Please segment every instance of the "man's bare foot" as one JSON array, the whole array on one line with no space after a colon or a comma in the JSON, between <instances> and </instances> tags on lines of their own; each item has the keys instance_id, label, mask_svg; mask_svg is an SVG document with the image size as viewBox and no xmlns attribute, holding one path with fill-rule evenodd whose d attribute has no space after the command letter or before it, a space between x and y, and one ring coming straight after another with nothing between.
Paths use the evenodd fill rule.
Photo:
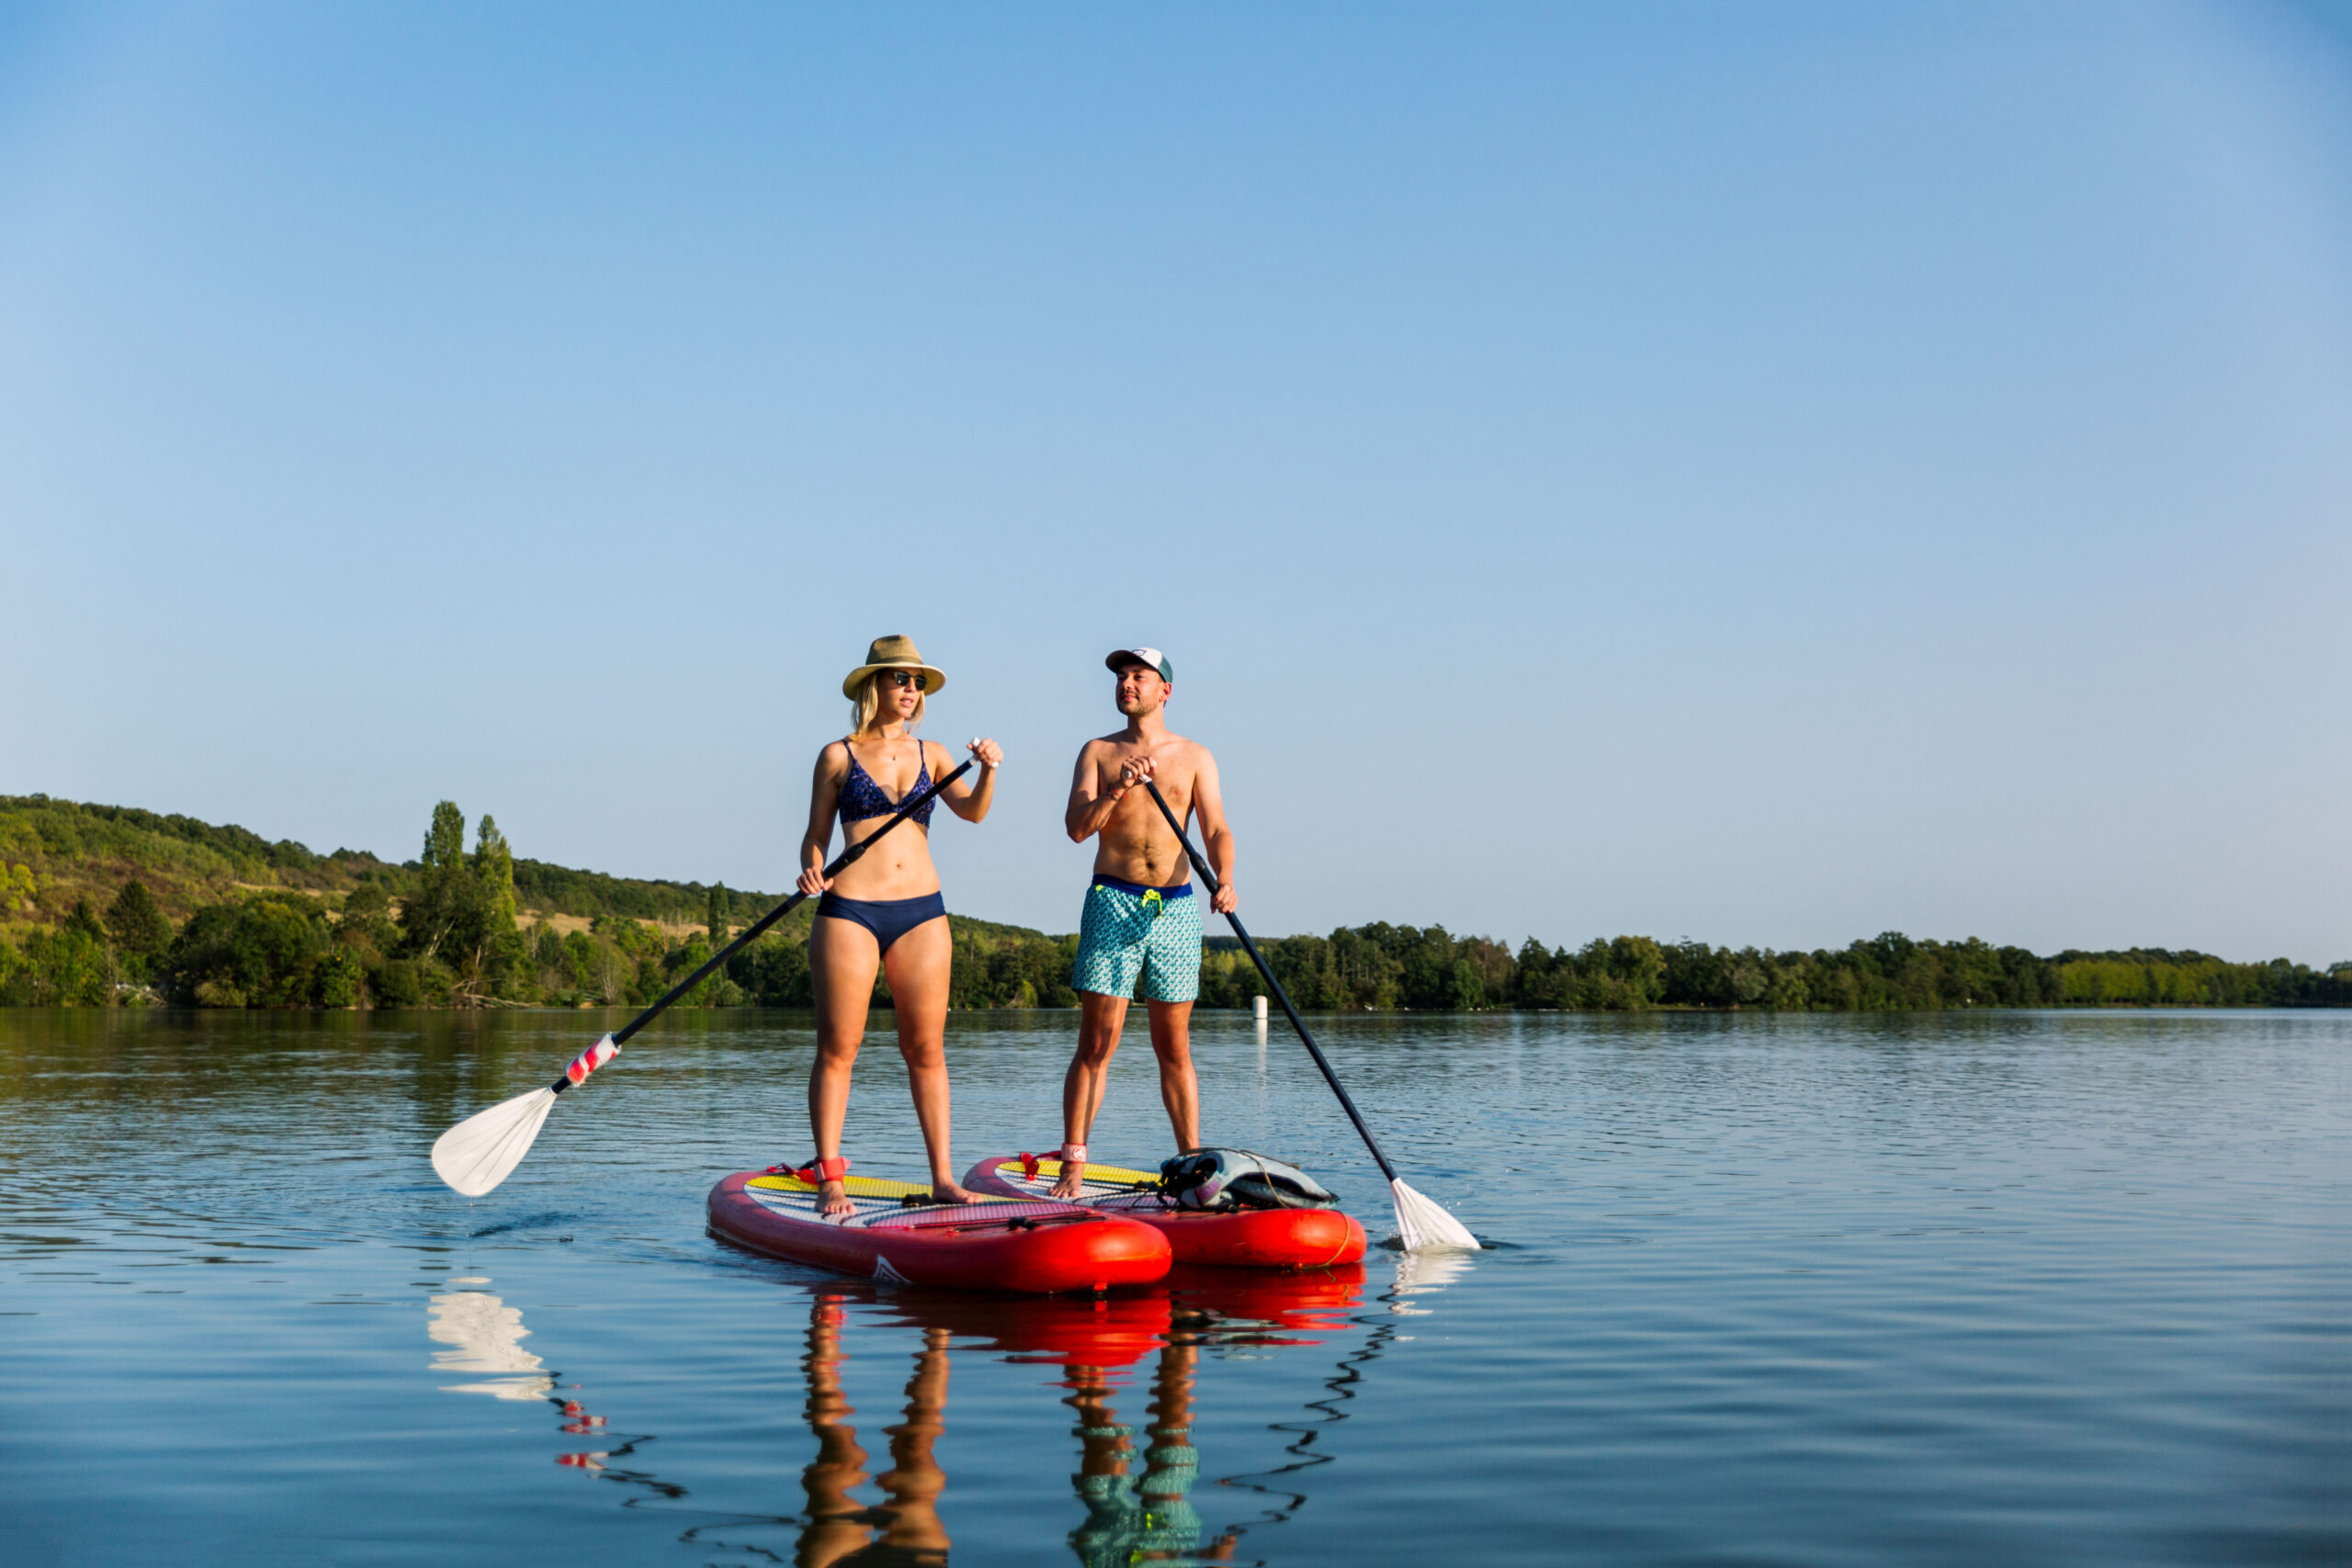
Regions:
<instances>
[{"instance_id":1,"label":"man's bare foot","mask_svg":"<svg viewBox=\"0 0 2352 1568\"><path fill-rule=\"evenodd\" d=\"M934 1181L932 1190L933 1199L937 1202L962 1204L987 1201L982 1196L972 1192L952 1180Z\"/></svg>"},{"instance_id":2,"label":"man's bare foot","mask_svg":"<svg viewBox=\"0 0 2352 1568\"><path fill-rule=\"evenodd\" d=\"M1049 1197L1059 1200L1071 1200L1080 1195L1083 1184L1083 1165L1064 1162L1059 1178L1050 1190Z\"/></svg>"},{"instance_id":3,"label":"man's bare foot","mask_svg":"<svg viewBox=\"0 0 2352 1568\"><path fill-rule=\"evenodd\" d=\"M844 1182L839 1179L829 1179L820 1182L818 1211L821 1217L837 1217L852 1215L856 1212L854 1203L848 1196Z\"/></svg>"}]
</instances>

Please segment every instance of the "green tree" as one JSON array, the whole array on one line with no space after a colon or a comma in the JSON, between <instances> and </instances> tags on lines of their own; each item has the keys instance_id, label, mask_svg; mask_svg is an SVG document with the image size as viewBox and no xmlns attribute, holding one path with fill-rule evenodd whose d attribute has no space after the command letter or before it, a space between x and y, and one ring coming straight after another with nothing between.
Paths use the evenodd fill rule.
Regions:
<instances>
[{"instance_id":1,"label":"green tree","mask_svg":"<svg viewBox=\"0 0 2352 1568\"><path fill-rule=\"evenodd\" d=\"M755 1006L805 1008L814 1005L805 940L770 932L736 953L729 961L726 971ZM952 975L969 965L958 965Z\"/></svg>"},{"instance_id":2,"label":"green tree","mask_svg":"<svg viewBox=\"0 0 2352 1568\"><path fill-rule=\"evenodd\" d=\"M108 933L86 897L77 898L62 927L62 931L77 934L104 946L108 940Z\"/></svg>"},{"instance_id":3,"label":"green tree","mask_svg":"<svg viewBox=\"0 0 2352 1568\"><path fill-rule=\"evenodd\" d=\"M182 930L168 960L168 984L175 997L204 1006L304 1007L319 1005L322 962L328 952L324 912L311 899L282 894L258 894L239 904L212 905L198 910Z\"/></svg>"},{"instance_id":4,"label":"green tree","mask_svg":"<svg viewBox=\"0 0 2352 1568\"><path fill-rule=\"evenodd\" d=\"M527 948L517 925L512 849L487 813L478 825L477 846L467 867L470 883L462 929L452 929L458 944L451 964L458 974L460 996L476 1001L514 997L527 963Z\"/></svg>"},{"instance_id":5,"label":"green tree","mask_svg":"<svg viewBox=\"0 0 2352 1568\"><path fill-rule=\"evenodd\" d=\"M134 877L125 883L105 915L105 927L130 978L143 982L170 945L174 933L170 921L142 882Z\"/></svg>"},{"instance_id":6,"label":"green tree","mask_svg":"<svg viewBox=\"0 0 2352 1568\"><path fill-rule=\"evenodd\" d=\"M318 1005L325 1008L343 1009L361 1006L366 995L366 970L360 957L348 946L335 945L329 948L319 963L316 985Z\"/></svg>"},{"instance_id":7,"label":"green tree","mask_svg":"<svg viewBox=\"0 0 2352 1568\"><path fill-rule=\"evenodd\" d=\"M462 861L465 827L465 819L461 809L452 801L444 800L436 804L426 834L421 863L427 871L454 868Z\"/></svg>"},{"instance_id":8,"label":"green tree","mask_svg":"<svg viewBox=\"0 0 2352 1568\"><path fill-rule=\"evenodd\" d=\"M660 964L662 988L674 985L711 958L713 952L704 932L696 931L664 954ZM681 1005L727 1007L741 1005L747 998L744 988L723 968L700 983L681 998Z\"/></svg>"},{"instance_id":9,"label":"green tree","mask_svg":"<svg viewBox=\"0 0 2352 1568\"><path fill-rule=\"evenodd\" d=\"M407 953L420 958L436 958L456 927L474 911L475 889L463 851L465 818L455 802L445 800L435 805L424 843L416 886L405 902L400 918Z\"/></svg>"},{"instance_id":10,"label":"green tree","mask_svg":"<svg viewBox=\"0 0 2352 1568\"><path fill-rule=\"evenodd\" d=\"M453 801L437 804L426 835L415 887L401 913L403 955L437 964L448 977L453 998L468 1006L511 998L523 987L529 953L516 923L513 852L491 816L485 815L479 824L476 848L469 857L463 850L464 817ZM433 972L420 969L420 982L428 992L433 988Z\"/></svg>"},{"instance_id":11,"label":"green tree","mask_svg":"<svg viewBox=\"0 0 2352 1568\"><path fill-rule=\"evenodd\" d=\"M595 985L598 952L596 942L585 932L575 931L565 935L562 942L565 971L572 991L585 994Z\"/></svg>"},{"instance_id":12,"label":"green tree","mask_svg":"<svg viewBox=\"0 0 2352 1568\"><path fill-rule=\"evenodd\" d=\"M426 998L424 965L431 962L393 958L369 976L370 998L376 1007L406 1008L420 1006Z\"/></svg>"},{"instance_id":13,"label":"green tree","mask_svg":"<svg viewBox=\"0 0 2352 1568\"><path fill-rule=\"evenodd\" d=\"M82 922L70 918L54 931L35 931L26 940L23 951L8 967L6 998L14 1005L79 1007L103 1007L113 1001L113 980L103 935L94 934L96 917Z\"/></svg>"},{"instance_id":14,"label":"green tree","mask_svg":"<svg viewBox=\"0 0 2352 1568\"><path fill-rule=\"evenodd\" d=\"M728 939L731 923L731 901L724 883L713 884L707 894L706 923L710 949L714 952L724 946Z\"/></svg>"},{"instance_id":15,"label":"green tree","mask_svg":"<svg viewBox=\"0 0 2352 1568\"><path fill-rule=\"evenodd\" d=\"M391 919L389 892L381 884L371 880L361 884L345 899L336 927L336 941L358 951L366 960L380 962L390 957L396 950L401 932Z\"/></svg>"}]
</instances>

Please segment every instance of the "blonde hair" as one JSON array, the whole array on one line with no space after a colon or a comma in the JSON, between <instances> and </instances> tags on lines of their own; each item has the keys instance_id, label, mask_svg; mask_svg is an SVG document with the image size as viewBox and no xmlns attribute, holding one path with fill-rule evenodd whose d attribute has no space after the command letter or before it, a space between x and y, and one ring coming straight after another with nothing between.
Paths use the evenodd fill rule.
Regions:
<instances>
[{"instance_id":1,"label":"blonde hair","mask_svg":"<svg viewBox=\"0 0 2352 1568\"><path fill-rule=\"evenodd\" d=\"M865 733L873 724L881 711L883 682L892 671L888 670L876 670L868 675L853 704L853 736ZM906 722L906 729L910 732L920 725L925 714L927 694L919 691L914 713Z\"/></svg>"}]
</instances>

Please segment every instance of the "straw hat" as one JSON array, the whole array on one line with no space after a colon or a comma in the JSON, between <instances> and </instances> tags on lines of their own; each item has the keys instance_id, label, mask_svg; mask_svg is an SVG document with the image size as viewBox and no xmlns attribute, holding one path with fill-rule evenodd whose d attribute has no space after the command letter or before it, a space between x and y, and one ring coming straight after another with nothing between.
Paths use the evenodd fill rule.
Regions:
<instances>
[{"instance_id":1,"label":"straw hat","mask_svg":"<svg viewBox=\"0 0 2352 1568\"><path fill-rule=\"evenodd\" d=\"M871 643L865 662L849 672L842 683L843 695L856 701L860 686L876 671L889 669L910 669L921 671L925 676L924 691L926 695L935 694L944 688L945 678L944 671L925 664L912 641L902 634L879 637Z\"/></svg>"}]
</instances>

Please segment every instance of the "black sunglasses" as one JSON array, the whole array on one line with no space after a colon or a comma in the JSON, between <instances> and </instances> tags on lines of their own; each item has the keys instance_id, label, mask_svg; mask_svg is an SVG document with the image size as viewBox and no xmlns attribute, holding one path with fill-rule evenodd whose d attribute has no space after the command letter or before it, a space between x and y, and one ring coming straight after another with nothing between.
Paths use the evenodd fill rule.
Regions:
<instances>
[{"instance_id":1,"label":"black sunglasses","mask_svg":"<svg viewBox=\"0 0 2352 1568\"><path fill-rule=\"evenodd\" d=\"M902 689L910 684L919 692L927 691L927 675L921 672L912 672L901 670L888 671L892 686Z\"/></svg>"}]
</instances>

